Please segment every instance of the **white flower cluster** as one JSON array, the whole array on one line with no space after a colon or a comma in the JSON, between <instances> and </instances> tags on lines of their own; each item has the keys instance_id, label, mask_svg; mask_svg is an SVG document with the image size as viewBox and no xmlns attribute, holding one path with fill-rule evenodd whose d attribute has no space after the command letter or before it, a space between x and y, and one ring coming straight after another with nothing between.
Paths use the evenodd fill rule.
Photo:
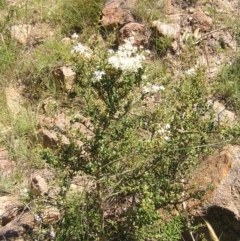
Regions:
<instances>
[{"instance_id":1,"label":"white flower cluster","mask_svg":"<svg viewBox=\"0 0 240 241\"><path fill-rule=\"evenodd\" d=\"M79 53L85 57L89 59L91 57L91 53L90 52L85 46L80 43L76 43L78 44L74 47L73 48L71 51L71 54L75 53Z\"/></svg>"},{"instance_id":2,"label":"white flower cluster","mask_svg":"<svg viewBox=\"0 0 240 241\"><path fill-rule=\"evenodd\" d=\"M94 77L92 81L93 82L98 82L102 79L103 75L107 74L104 72L106 71L101 71L97 70L99 71L94 71L93 75L94 73Z\"/></svg>"},{"instance_id":3,"label":"white flower cluster","mask_svg":"<svg viewBox=\"0 0 240 241\"><path fill-rule=\"evenodd\" d=\"M170 129L171 125L170 127L170 124L165 124L165 126L163 126L159 125L159 129L157 130L157 134L163 136L163 137L165 141L169 141L170 139L170 137L169 137L171 133L169 129Z\"/></svg>"},{"instance_id":4,"label":"white flower cluster","mask_svg":"<svg viewBox=\"0 0 240 241\"><path fill-rule=\"evenodd\" d=\"M166 89L161 85L157 85L149 83L148 83L144 86L143 87L143 93L145 94L152 93L156 93L160 91L161 89L162 91Z\"/></svg>"},{"instance_id":5,"label":"white flower cluster","mask_svg":"<svg viewBox=\"0 0 240 241\"><path fill-rule=\"evenodd\" d=\"M77 33L73 33L71 36L72 39L77 39L78 38L78 34Z\"/></svg>"},{"instance_id":6,"label":"white flower cluster","mask_svg":"<svg viewBox=\"0 0 240 241\"><path fill-rule=\"evenodd\" d=\"M137 72L139 68L140 69L142 68L142 64L145 59L145 55L144 54L148 53L147 51L143 52L145 51L140 52L138 47L134 46L134 37L130 37L130 38L125 40L123 45L119 46L119 47L116 53L112 50L108 50L109 55L111 55L108 59L108 63L114 67L114 68L123 70L124 71Z\"/></svg>"}]
</instances>

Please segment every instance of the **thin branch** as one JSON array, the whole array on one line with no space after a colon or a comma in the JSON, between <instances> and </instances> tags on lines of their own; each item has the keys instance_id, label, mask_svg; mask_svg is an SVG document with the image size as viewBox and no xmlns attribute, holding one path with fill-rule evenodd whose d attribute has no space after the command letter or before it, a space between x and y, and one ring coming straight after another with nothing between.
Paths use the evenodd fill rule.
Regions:
<instances>
[{"instance_id":1,"label":"thin branch","mask_svg":"<svg viewBox=\"0 0 240 241\"><path fill-rule=\"evenodd\" d=\"M215 32L217 32L225 29L232 28L229 26L225 26L227 27L222 27L218 29L216 29L205 34L197 39L194 43L197 44L203 40L204 40L204 38Z\"/></svg>"}]
</instances>

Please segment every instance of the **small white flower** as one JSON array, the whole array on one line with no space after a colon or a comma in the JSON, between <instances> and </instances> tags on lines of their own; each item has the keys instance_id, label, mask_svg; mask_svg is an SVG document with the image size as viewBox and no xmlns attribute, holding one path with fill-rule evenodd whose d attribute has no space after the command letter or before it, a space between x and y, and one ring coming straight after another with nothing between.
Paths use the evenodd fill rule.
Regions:
<instances>
[{"instance_id":1,"label":"small white flower","mask_svg":"<svg viewBox=\"0 0 240 241\"><path fill-rule=\"evenodd\" d=\"M169 125L168 123L164 125L164 128L163 125L159 124L158 125L159 129L156 131L157 135L163 136L162 137L165 141L169 141L170 140L171 132L169 131L170 127L170 123Z\"/></svg>"},{"instance_id":2,"label":"small white flower","mask_svg":"<svg viewBox=\"0 0 240 241\"><path fill-rule=\"evenodd\" d=\"M143 86L143 93L147 94L148 93L150 92L150 88L146 86Z\"/></svg>"},{"instance_id":3,"label":"small white flower","mask_svg":"<svg viewBox=\"0 0 240 241\"><path fill-rule=\"evenodd\" d=\"M165 87L161 85L159 89L161 90L165 90Z\"/></svg>"},{"instance_id":4,"label":"small white flower","mask_svg":"<svg viewBox=\"0 0 240 241\"><path fill-rule=\"evenodd\" d=\"M160 90L160 86L156 85L153 84L151 88L153 93L155 93L159 91Z\"/></svg>"},{"instance_id":5,"label":"small white flower","mask_svg":"<svg viewBox=\"0 0 240 241\"><path fill-rule=\"evenodd\" d=\"M150 54L151 53L150 50L145 50L145 53Z\"/></svg>"},{"instance_id":6,"label":"small white flower","mask_svg":"<svg viewBox=\"0 0 240 241\"><path fill-rule=\"evenodd\" d=\"M145 84L147 85L145 86L143 86L143 92L146 93L156 93L161 90L165 90L165 89L161 84L161 86L153 84L150 84L149 82ZM143 74L142 78L144 79L146 78Z\"/></svg>"},{"instance_id":7,"label":"small white flower","mask_svg":"<svg viewBox=\"0 0 240 241\"><path fill-rule=\"evenodd\" d=\"M78 34L77 33L73 33L71 36L72 39L74 39L78 38Z\"/></svg>"},{"instance_id":8,"label":"small white flower","mask_svg":"<svg viewBox=\"0 0 240 241\"><path fill-rule=\"evenodd\" d=\"M142 75L142 80L146 80L147 78L147 76L146 75Z\"/></svg>"},{"instance_id":9,"label":"small white flower","mask_svg":"<svg viewBox=\"0 0 240 241\"><path fill-rule=\"evenodd\" d=\"M165 127L165 129L170 129L170 124L166 124Z\"/></svg>"},{"instance_id":10,"label":"small white flower","mask_svg":"<svg viewBox=\"0 0 240 241\"><path fill-rule=\"evenodd\" d=\"M171 139L167 136L164 136L164 140L167 142Z\"/></svg>"},{"instance_id":11,"label":"small white flower","mask_svg":"<svg viewBox=\"0 0 240 241\"><path fill-rule=\"evenodd\" d=\"M164 134L165 133L165 129L160 129L156 131L158 132L157 133L160 135Z\"/></svg>"},{"instance_id":12,"label":"small white flower","mask_svg":"<svg viewBox=\"0 0 240 241\"><path fill-rule=\"evenodd\" d=\"M109 56L110 55L114 54L114 50L113 49L109 49L108 52Z\"/></svg>"},{"instance_id":13,"label":"small white flower","mask_svg":"<svg viewBox=\"0 0 240 241\"><path fill-rule=\"evenodd\" d=\"M94 74L94 79L98 81L99 81L103 78L101 77L106 74L104 71L95 71Z\"/></svg>"},{"instance_id":14,"label":"small white flower","mask_svg":"<svg viewBox=\"0 0 240 241\"><path fill-rule=\"evenodd\" d=\"M156 93L160 90L164 90L164 87L162 86L157 85L153 84L151 88L152 89L152 93Z\"/></svg>"},{"instance_id":15,"label":"small white flower","mask_svg":"<svg viewBox=\"0 0 240 241\"><path fill-rule=\"evenodd\" d=\"M193 68L188 69L186 72L185 70L185 74L189 75L193 75L195 73L195 69Z\"/></svg>"},{"instance_id":16,"label":"small white flower","mask_svg":"<svg viewBox=\"0 0 240 241\"><path fill-rule=\"evenodd\" d=\"M75 53L79 53L85 57L88 58L92 57L91 56L91 54L90 54L88 49L80 43L76 43L78 44L71 50L71 54Z\"/></svg>"}]
</instances>

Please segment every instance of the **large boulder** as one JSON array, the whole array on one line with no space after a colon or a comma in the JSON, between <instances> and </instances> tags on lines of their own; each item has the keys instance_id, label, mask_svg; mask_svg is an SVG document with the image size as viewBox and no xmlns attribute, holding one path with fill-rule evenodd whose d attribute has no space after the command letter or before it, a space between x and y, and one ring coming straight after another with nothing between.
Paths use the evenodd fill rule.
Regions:
<instances>
[{"instance_id":1,"label":"large boulder","mask_svg":"<svg viewBox=\"0 0 240 241\"><path fill-rule=\"evenodd\" d=\"M138 23L127 23L121 28L118 34L118 43L121 44L123 43L125 39L127 39L132 36L134 37L134 45L137 46L143 46L147 47L149 44L149 43L151 32L150 30L146 25Z\"/></svg>"},{"instance_id":2,"label":"large boulder","mask_svg":"<svg viewBox=\"0 0 240 241\"><path fill-rule=\"evenodd\" d=\"M108 29L111 30L120 25L121 26L127 23L134 22L134 18L131 12L131 8L132 8L134 4L134 0L107 0L102 10L102 15L101 24Z\"/></svg>"},{"instance_id":3,"label":"large boulder","mask_svg":"<svg viewBox=\"0 0 240 241\"><path fill-rule=\"evenodd\" d=\"M13 86L9 85L11 86L9 86L5 88L6 104L9 111L15 116L18 114L22 113L24 110L23 105L22 107L23 101L23 99L19 90Z\"/></svg>"},{"instance_id":4,"label":"large boulder","mask_svg":"<svg viewBox=\"0 0 240 241\"><path fill-rule=\"evenodd\" d=\"M205 158L201 161L200 166L193 176L192 180L190 181L190 185L195 186L195 190L201 197L201 193L203 200L189 199L185 204L186 208L199 222L203 222L203 218L209 221L218 237L221 237L221 241L238 241L240 236L240 179L239 175L240 171L240 146L234 146L228 145L214 155ZM203 232L208 231L200 230Z\"/></svg>"},{"instance_id":5,"label":"large boulder","mask_svg":"<svg viewBox=\"0 0 240 241\"><path fill-rule=\"evenodd\" d=\"M193 28L193 30L200 29L204 32L210 31L211 30L213 26L213 22L212 18L205 13L199 8L193 13L191 20L191 24Z\"/></svg>"},{"instance_id":6,"label":"large boulder","mask_svg":"<svg viewBox=\"0 0 240 241\"><path fill-rule=\"evenodd\" d=\"M35 223L34 216L32 213L28 212L23 212L23 213L13 220L4 226L0 228L0 240L16 240L16 238L18 238L22 236L27 232L29 232L33 230L34 224Z\"/></svg>"},{"instance_id":7,"label":"large boulder","mask_svg":"<svg viewBox=\"0 0 240 241\"><path fill-rule=\"evenodd\" d=\"M164 23L158 20L152 22L152 27L156 28L157 32L158 35L161 36L165 37L169 37L175 40L178 40L180 37L180 31L181 29L179 24L175 23Z\"/></svg>"},{"instance_id":8,"label":"large boulder","mask_svg":"<svg viewBox=\"0 0 240 241\"><path fill-rule=\"evenodd\" d=\"M32 26L27 24L22 24L20 25L13 25L10 29L10 33L12 38L16 40L21 44L25 45L27 42L29 36L32 29Z\"/></svg>"}]
</instances>

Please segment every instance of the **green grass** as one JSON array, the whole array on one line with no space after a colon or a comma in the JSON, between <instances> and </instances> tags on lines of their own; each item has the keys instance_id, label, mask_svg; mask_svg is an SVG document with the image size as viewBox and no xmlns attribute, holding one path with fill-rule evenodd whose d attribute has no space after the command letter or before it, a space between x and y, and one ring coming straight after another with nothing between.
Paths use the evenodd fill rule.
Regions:
<instances>
[{"instance_id":1,"label":"green grass","mask_svg":"<svg viewBox=\"0 0 240 241\"><path fill-rule=\"evenodd\" d=\"M6 8L6 4L7 5L5 0L0 0L0 10L2 10Z\"/></svg>"},{"instance_id":2,"label":"green grass","mask_svg":"<svg viewBox=\"0 0 240 241\"><path fill-rule=\"evenodd\" d=\"M228 109L232 110L237 113L238 116L240 113L240 58L236 58L236 59L232 64L228 64L223 67L216 80L216 96L219 100L223 101Z\"/></svg>"},{"instance_id":3,"label":"green grass","mask_svg":"<svg viewBox=\"0 0 240 241\"><path fill-rule=\"evenodd\" d=\"M69 35L75 32L80 33L85 36L85 39L87 39L91 33L95 32L95 29L98 28L100 17L101 11L104 1L102 0L83 0L79 1L71 0L63 0L59 6L58 10L53 14L53 19L56 24L60 25L63 33Z\"/></svg>"},{"instance_id":4,"label":"green grass","mask_svg":"<svg viewBox=\"0 0 240 241\"><path fill-rule=\"evenodd\" d=\"M6 73L4 72L8 69L10 69L12 70L14 62L16 61L18 54L19 50L16 44L17 43L11 42L9 44L9 40L8 38L4 38L4 37L0 32L0 75Z\"/></svg>"},{"instance_id":5,"label":"green grass","mask_svg":"<svg viewBox=\"0 0 240 241\"><path fill-rule=\"evenodd\" d=\"M4 177L0 171L0 196L3 196L11 194L14 188L14 184L13 180L12 180L9 178L5 176Z\"/></svg>"},{"instance_id":6,"label":"green grass","mask_svg":"<svg viewBox=\"0 0 240 241\"><path fill-rule=\"evenodd\" d=\"M152 1L146 0L137 0L136 5L136 6L133 11L133 14L136 19L141 22L150 23L151 23L151 21L162 19L163 16L162 13L165 6L164 5L164 1L150 0Z\"/></svg>"}]
</instances>

